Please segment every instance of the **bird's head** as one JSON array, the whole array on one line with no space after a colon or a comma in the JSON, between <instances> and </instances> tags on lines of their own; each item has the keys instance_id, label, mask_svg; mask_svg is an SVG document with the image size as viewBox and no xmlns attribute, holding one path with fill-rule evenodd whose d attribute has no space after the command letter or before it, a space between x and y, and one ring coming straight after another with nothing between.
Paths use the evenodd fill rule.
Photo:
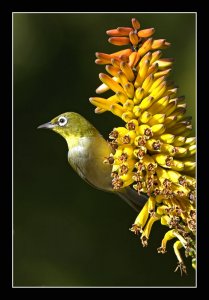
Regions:
<instances>
[{"instance_id":1,"label":"bird's head","mask_svg":"<svg viewBox=\"0 0 209 300\"><path fill-rule=\"evenodd\" d=\"M67 112L61 114L53 119L49 122L41 125L37 127L40 128L51 129L56 132L62 136L66 139L73 136L77 137L90 136L94 136L95 132L97 131L91 123L90 123L83 117L79 114L74 112Z\"/></svg>"}]
</instances>

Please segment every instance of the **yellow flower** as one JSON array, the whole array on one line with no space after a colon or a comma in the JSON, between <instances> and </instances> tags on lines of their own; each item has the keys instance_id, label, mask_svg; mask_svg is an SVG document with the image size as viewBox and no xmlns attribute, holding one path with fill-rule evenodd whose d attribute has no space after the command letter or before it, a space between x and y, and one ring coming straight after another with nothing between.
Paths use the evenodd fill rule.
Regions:
<instances>
[{"instance_id":1,"label":"yellow flower","mask_svg":"<svg viewBox=\"0 0 209 300\"><path fill-rule=\"evenodd\" d=\"M196 223L195 194L196 190L195 169L195 164L196 141L194 137L189 137L192 128L191 117L186 117L186 104L183 96L177 96L177 89L174 83L168 79L173 62L172 58L162 58L162 50L171 45L164 39L155 39L151 37L155 32L154 28L141 29L138 21L134 18L132 22L132 27L119 27L115 29L108 30L109 42L118 46L128 45L128 48L111 54L96 52L96 64L106 64L105 68L109 75L100 72L99 77L103 84L96 89L97 95L111 89L114 93L110 98L92 97L89 101L96 106L95 113L110 111L125 122L124 127L118 127L113 129L109 136L113 151L111 155L106 161L112 165L112 184L114 189L132 185L134 189L148 195L148 200L137 217L131 229L136 234L141 233L141 239L143 246L147 246L152 226L155 221L160 221L162 225L169 227L169 231L165 234L158 252L166 253L166 245L169 240L174 239L174 252L178 260L177 268L186 273L186 268L180 253L179 249L184 247L186 256L192 256L192 266L195 267L195 239Z\"/></svg>"}]
</instances>

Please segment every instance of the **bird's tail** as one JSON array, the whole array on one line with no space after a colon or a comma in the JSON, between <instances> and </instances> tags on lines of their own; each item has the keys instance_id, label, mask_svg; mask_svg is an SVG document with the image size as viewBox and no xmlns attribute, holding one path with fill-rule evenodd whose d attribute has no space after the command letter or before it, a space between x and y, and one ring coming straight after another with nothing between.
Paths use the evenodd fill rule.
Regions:
<instances>
[{"instance_id":1,"label":"bird's tail","mask_svg":"<svg viewBox=\"0 0 209 300\"><path fill-rule=\"evenodd\" d=\"M138 212L139 212L147 201L149 199L144 194L140 194L140 196L136 191L129 187L125 187L127 188L121 189L121 190L117 192L120 197L134 209Z\"/></svg>"}]
</instances>

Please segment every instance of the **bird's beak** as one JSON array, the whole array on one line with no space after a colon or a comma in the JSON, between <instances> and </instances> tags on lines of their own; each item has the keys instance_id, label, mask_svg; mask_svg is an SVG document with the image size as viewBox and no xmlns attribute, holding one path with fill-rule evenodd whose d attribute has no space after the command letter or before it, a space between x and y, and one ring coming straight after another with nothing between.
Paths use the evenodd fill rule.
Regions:
<instances>
[{"instance_id":1,"label":"bird's beak","mask_svg":"<svg viewBox=\"0 0 209 300\"><path fill-rule=\"evenodd\" d=\"M57 124L53 124L49 122L44 124L43 124L37 127L37 129L45 128L46 129L53 129L56 125Z\"/></svg>"}]
</instances>

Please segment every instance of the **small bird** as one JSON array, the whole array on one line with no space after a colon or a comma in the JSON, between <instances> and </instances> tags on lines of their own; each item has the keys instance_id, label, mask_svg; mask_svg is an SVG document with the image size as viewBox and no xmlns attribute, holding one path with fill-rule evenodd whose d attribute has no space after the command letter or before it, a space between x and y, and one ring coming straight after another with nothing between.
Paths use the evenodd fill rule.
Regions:
<instances>
[{"instance_id":1,"label":"small bird","mask_svg":"<svg viewBox=\"0 0 209 300\"><path fill-rule=\"evenodd\" d=\"M114 192L122 198L133 208L139 212L147 200L146 196L141 194L139 195L136 191L129 187L122 188L118 190L113 190L112 183L111 172L112 168L110 164L105 164L104 161L114 151L110 145L102 136L94 126L82 116L75 112L66 112L56 117L49 122L39 126L38 128L42 128L51 129L64 137L68 145L68 161L71 166L80 177L93 187L106 192Z\"/></svg>"}]
</instances>

